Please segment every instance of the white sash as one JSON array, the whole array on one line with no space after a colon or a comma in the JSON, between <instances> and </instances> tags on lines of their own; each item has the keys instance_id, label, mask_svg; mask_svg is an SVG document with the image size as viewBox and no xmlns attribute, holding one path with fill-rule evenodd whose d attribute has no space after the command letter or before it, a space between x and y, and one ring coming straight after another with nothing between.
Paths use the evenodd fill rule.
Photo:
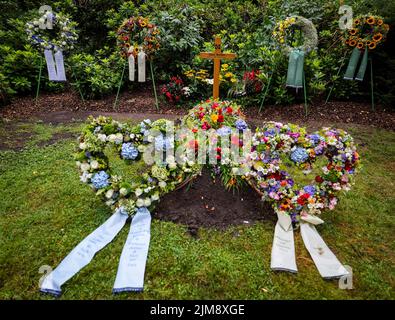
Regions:
<instances>
[{"instance_id":1,"label":"white sash","mask_svg":"<svg viewBox=\"0 0 395 320\"><path fill-rule=\"evenodd\" d=\"M41 292L48 293L58 296L61 294L61 286L91 261L95 254L110 243L123 227L128 217L127 213L120 208L104 223L89 235L72 250L55 269L46 277L41 285L40 290Z\"/></svg>"},{"instance_id":2,"label":"white sash","mask_svg":"<svg viewBox=\"0 0 395 320\"><path fill-rule=\"evenodd\" d=\"M64 62L63 55L61 51L57 51L54 56L52 50L45 49L44 54L47 66L49 80L52 81L66 81L65 71L64 66ZM55 61L54 59L55 56ZM56 62L56 67L55 65Z\"/></svg>"},{"instance_id":3,"label":"white sash","mask_svg":"<svg viewBox=\"0 0 395 320\"><path fill-rule=\"evenodd\" d=\"M144 283L144 275L150 240L150 235L151 215L147 208L143 207L138 210L132 221L128 237L123 249L121 256L117 274L113 289L113 293L118 293L130 291L138 292L143 291Z\"/></svg>"},{"instance_id":4,"label":"white sash","mask_svg":"<svg viewBox=\"0 0 395 320\"><path fill-rule=\"evenodd\" d=\"M146 56L145 52L140 49L137 59L138 61L138 82L145 82L146 80Z\"/></svg>"},{"instance_id":5,"label":"white sash","mask_svg":"<svg viewBox=\"0 0 395 320\"><path fill-rule=\"evenodd\" d=\"M350 274L347 270L339 261L333 253L328 247L317 231L314 225L307 223L301 222L300 226L302 238L306 248L309 252L321 276L326 279L337 278Z\"/></svg>"},{"instance_id":6,"label":"white sash","mask_svg":"<svg viewBox=\"0 0 395 320\"><path fill-rule=\"evenodd\" d=\"M134 50L134 47L130 47L128 51L129 55L128 59L129 69L129 80L131 81L135 81L135 59L133 54L132 54Z\"/></svg>"},{"instance_id":7,"label":"white sash","mask_svg":"<svg viewBox=\"0 0 395 320\"><path fill-rule=\"evenodd\" d=\"M275 226L275 230L271 255L271 269L276 270L287 271L295 273L297 272L297 269L295 256L294 239L292 224L291 219L288 215L278 215L279 219Z\"/></svg>"}]
</instances>

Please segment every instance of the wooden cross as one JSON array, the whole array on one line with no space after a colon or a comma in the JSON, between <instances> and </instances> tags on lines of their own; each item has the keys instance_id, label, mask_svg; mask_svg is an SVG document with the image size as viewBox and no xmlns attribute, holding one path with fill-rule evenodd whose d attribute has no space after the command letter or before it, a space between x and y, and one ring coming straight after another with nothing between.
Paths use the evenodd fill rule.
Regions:
<instances>
[{"instance_id":1,"label":"wooden cross","mask_svg":"<svg viewBox=\"0 0 395 320\"><path fill-rule=\"evenodd\" d=\"M218 36L215 39L215 51L213 52L202 52L199 56L204 59L207 59L214 60L214 73L213 94L213 98L215 99L219 98L219 81L220 69L221 59L232 59L236 58L236 54L232 53L222 53L221 50L221 40Z\"/></svg>"}]
</instances>

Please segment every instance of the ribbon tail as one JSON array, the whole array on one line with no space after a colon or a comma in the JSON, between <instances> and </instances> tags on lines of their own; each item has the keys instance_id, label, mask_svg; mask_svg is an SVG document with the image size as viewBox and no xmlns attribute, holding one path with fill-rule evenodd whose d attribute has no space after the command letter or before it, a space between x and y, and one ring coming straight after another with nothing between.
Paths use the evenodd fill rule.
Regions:
<instances>
[{"instance_id":1,"label":"ribbon tail","mask_svg":"<svg viewBox=\"0 0 395 320\"><path fill-rule=\"evenodd\" d=\"M89 263L93 259L94 255L112 241L122 228L127 220L128 216L121 207L106 221L99 227L89 235L72 250L55 269L44 280L40 287L40 292L47 293L57 296L61 296L61 286L68 280Z\"/></svg>"},{"instance_id":2,"label":"ribbon tail","mask_svg":"<svg viewBox=\"0 0 395 320\"><path fill-rule=\"evenodd\" d=\"M151 215L147 208L143 207L138 210L132 221L128 237L122 252L118 268L116 279L113 288L113 293L130 292L139 292L143 291L144 285L144 275L150 240Z\"/></svg>"},{"instance_id":3,"label":"ribbon tail","mask_svg":"<svg viewBox=\"0 0 395 320\"><path fill-rule=\"evenodd\" d=\"M129 54L130 54L128 58L129 70L129 80L131 81L135 81L135 59L133 53L133 48L132 46L129 50Z\"/></svg>"},{"instance_id":4,"label":"ribbon tail","mask_svg":"<svg viewBox=\"0 0 395 320\"><path fill-rule=\"evenodd\" d=\"M304 52L303 52L299 50L293 50L290 54L289 58L287 75L286 86L289 87L298 88L302 88L303 86L303 78L304 56Z\"/></svg>"},{"instance_id":5,"label":"ribbon tail","mask_svg":"<svg viewBox=\"0 0 395 320\"><path fill-rule=\"evenodd\" d=\"M57 75L57 81L66 81L66 78L64 64L64 60L63 56L62 51L57 51L54 56L55 56L56 69Z\"/></svg>"},{"instance_id":6,"label":"ribbon tail","mask_svg":"<svg viewBox=\"0 0 395 320\"><path fill-rule=\"evenodd\" d=\"M140 51L138 55L138 82L145 82L146 80L146 53L145 55L144 51Z\"/></svg>"},{"instance_id":7,"label":"ribbon tail","mask_svg":"<svg viewBox=\"0 0 395 320\"><path fill-rule=\"evenodd\" d=\"M302 238L306 248L311 256L320 274L324 279L329 279L338 278L350 274L347 270L339 261L333 253L328 247L317 231L313 224L301 222L300 226Z\"/></svg>"},{"instance_id":8,"label":"ribbon tail","mask_svg":"<svg viewBox=\"0 0 395 320\"><path fill-rule=\"evenodd\" d=\"M359 70L354 80L363 81L366 72L368 60L368 50L366 46L365 50L361 63Z\"/></svg>"},{"instance_id":9,"label":"ribbon tail","mask_svg":"<svg viewBox=\"0 0 395 320\"><path fill-rule=\"evenodd\" d=\"M56 71L55 64L52 51L47 49L45 49L44 52L48 73L48 77L50 81L57 81L58 79L57 73Z\"/></svg>"},{"instance_id":10,"label":"ribbon tail","mask_svg":"<svg viewBox=\"0 0 395 320\"><path fill-rule=\"evenodd\" d=\"M345 73L344 78L346 80L354 80L354 77L356 70L360 57L361 53L359 49L355 47L351 55L348 66Z\"/></svg>"},{"instance_id":11,"label":"ribbon tail","mask_svg":"<svg viewBox=\"0 0 395 320\"><path fill-rule=\"evenodd\" d=\"M283 229L284 223L279 219L275 227L272 250L271 255L271 269L278 271L286 271L296 273L297 271L294 242L294 238L292 226L292 223L288 224L288 228ZM291 220L289 216L286 217Z\"/></svg>"}]
</instances>

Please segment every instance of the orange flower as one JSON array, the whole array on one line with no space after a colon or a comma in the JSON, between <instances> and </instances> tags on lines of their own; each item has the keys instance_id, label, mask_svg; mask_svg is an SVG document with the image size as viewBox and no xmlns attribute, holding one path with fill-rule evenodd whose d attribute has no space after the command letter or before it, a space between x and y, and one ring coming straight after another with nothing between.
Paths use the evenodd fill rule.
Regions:
<instances>
[{"instance_id":1,"label":"orange flower","mask_svg":"<svg viewBox=\"0 0 395 320\"><path fill-rule=\"evenodd\" d=\"M378 42L382 40L383 36L381 33L378 33L374 35L373 40L376 42Z\"/></svg>"},{"instance_id":2,"label":"orange flower","mask_svg":"<svg viewBox=\"0 0 395 320\"><path fill-rule=\"evenodd\" d=\"M375 18L372 16L370 16L366 21L367 23L371 25L375 23Z\"/></svg>"},{"instance_id":3,"label":"orange flower","mask_svg":"<svg viewBox=\"0 0 395 320\"><path fill-rule=\"evenodd\" d=\"M383 24L383 20L382 19L378 19L377 24L378 26L379 24L379 26Z\"/></svg>"},{"instance_id":4,"label":"orange flower","mask_svg":"<svg viewBox=\"0 0 395 320\"><path fill-rule=\"evenodd\" d=\"M360 19L355 19L354 21L354 25L358 26L358 24L359 26L361 22Z\"/></svg>"},{"instance_id":5,"label":"orange flower","mask_svg":"<svg viewBox=\"0 0 395 320\"><path fill-rule=\"evenodd\" d=\"M213 114L210 116L212 121L215 123L216 123L218 119L218 115L217 114Z\"/></svg>"},{"instance_id":6,"label":"orange flower","mask_svg":"<svg viewBox=\"0 0 395 320\"><path fill-rule=\"evenodd\" d=\"M358 42L357 47L358 49L362 49L364 46L365 45L361 42Z\"/></svg>"},{"instance_id":7,"label":"orange flower","mask_svg":"<svg viewBox=\"0 0 395 320\"><path fill-rule=\"evenodd\" d=\"M356 35L357 31L358 30L354 28L352 29L348 32L352 35Z\"/></svg>"},{"instance_id":8,"label":"orange flower","mask_svg":"<svg viewBox=\"0 0 395 320\"><path fill-rule=\"evenodd\" d=\"M349 41L349 45L353 47L356 46L357 42L357 41L353 39Z\"/></svg>"},{"instance_id":9,"label":"orange flower","mask_svg":"<svg viewBox=\"0 0 395 320\"><path fill-rule=\"evenodd\" d=\"M377 43L373 42L369 45L369 49L370 49L372 50L376 48L376 44Z\"/></svg>"}]
</instances>

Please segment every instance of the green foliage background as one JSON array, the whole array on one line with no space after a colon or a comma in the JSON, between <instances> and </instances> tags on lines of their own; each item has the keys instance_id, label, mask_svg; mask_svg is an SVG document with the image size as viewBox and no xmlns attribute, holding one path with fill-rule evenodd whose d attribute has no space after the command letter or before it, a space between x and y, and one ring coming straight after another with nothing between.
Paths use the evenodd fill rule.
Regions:
<instances>
[{"instance_id":1,"label":"green foliage background","mask_svg":"<svg viewBox=\"0 0 395 320\"><path fill-rule=\"evenodd\" d=\"M310 99L321 99L327 94L330 87L335 83L334 98L343 99L369 99L369 81L365 80L362 84L342 80L342 76L335 75L342 59L349 56L351 50L341 45L339 40L338 15L339 1L309 0L263 0L259 1L245 0L214 0L125 1L119 0L109 1L101 0L15 1L1 1L0 24L0 103L6 103L12 95L33 93L37 84L37 75L41 59L36 51L28 45L24 28L25 23L38 15L38 8L43 4L51 5L54 11L61 11L68 14L78 23L79 35L78 47L66 57L67 71L81 82L72 81L73 88L81 87L87 98L98 98L115 92L121 71L123 62L117 54L115 31L124 18L134 15L148 16L161 28L162 46L155 58L155 71L159 80L166 81L172 76L181 75L183 70L193 67L202 67L203 62L193 58L218 34L222 36L226 48L238 54L233 67L241 80L244 70L261 69L261 80L265 86L273 73L273 85L268 93L268 103L287 104L295 101L295 95L289 92L284 85L288 58L281 54L272 39L271 33L276 21L293 14L301 15L313 21L319 33L319 50L306 58L306 75ZM384 46L373 53L376 95L383 104L391 106L395 99L395 58L391 53L394 49L395 2L380 0L351 0L343 2L352 6L355 15L371 13L383 15L391 27L389 36ZM66 86L51 83L44 77L44 91L63 90ZM261 97L249 97L239 100L244 105L255 105Z\"/></svg>"}]
</instances>

